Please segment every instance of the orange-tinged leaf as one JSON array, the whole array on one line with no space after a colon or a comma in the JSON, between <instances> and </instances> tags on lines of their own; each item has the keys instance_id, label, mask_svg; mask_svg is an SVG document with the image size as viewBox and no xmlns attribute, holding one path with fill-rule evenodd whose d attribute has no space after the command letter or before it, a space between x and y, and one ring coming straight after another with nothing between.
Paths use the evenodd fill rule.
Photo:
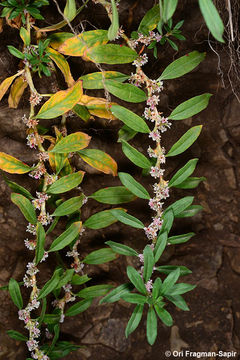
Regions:
<instances>
[{"instance_id":1,"label":"orange-tinged leaf","mask_svg":"<svg viewBox=\"0 0 240 360\"><path fill-rule=\"evenodd\" d=\"M20 29L22 23L21 14L16 17L12 19L9 19L9 15L6 16L6 21L8 25L14 28Z\"/></svg>"},{"instance_id":2,"label":"orange-tinged leaf","mask_svg":"<svg viewBox=\"0 0 240 360\"><path fill-rule=\"evenodd\" d=\"M10 93L8 99L8 103L10 108L17 108L20 100L22 96L24 91L28 85L28 84L24 78L22 77L24 76L21 76L17 78L11 87Z\"/></svg>"},{"instance_id":3,"label":"orange-tinged leaf","mask_svg":"<svg viewBox=\"0 0 240 360\"><path fill-rule=\"evenodd\" d=\"M58 52L55 50L51 48L47 48L47 52L50 53L50 57L55 63L61 71L62 72L66 82L70 87L74 85L75 82L72 76L68 62L66 60L63 55L62 55Z\"/></svg>"},{"instance_id":4,"label":"orange-tinged leaf","mask_svg":"<svg viewBox=\"0 0 240 360\"><path fill-rule=\"evenodd\" d=\"M46 102L44 104L39 111L35 118L40 119L49 119L57 117L65 113L73 108L80 100L82 96L83 89L82 88L82 81L78 80L72 87L66 90L59 91L56 93Z\"/></svg>"},{"instance_id":5,"label":"orange-tinged leaf","mask_svg":"<svg viewBox=\"0 0 240 360\"><path fill-rule=\"evenodd\" d=\"M92 31L88 31L81 33L81 34L71 38L67 39L63 44L59 46L58 51L66 55L75 56L83 56L85 51L89 48L108 43L108 38L107 31L105 30L90 30Z\"/></svg>"},{"instance_id":6,"label":"orange-tinged leaf","mask_svg":"<svg viewBox=\"0 0 240 360\"><path fill-rule=\"evenodd\" d=\"M58 153L67 153L77 151L83 149L88 146L89 143L91 139L91 137L84 133L80 132L76 132L71 134L59 141L51 151L51 152Z\"/></svg>"},{"instance_id":7,"label":"orange-tinged leaf","mask_svg":"<svg viewBox=\"0 0 240 360\"><path fill-rule=\"evenodd\" d=\"M54 144L51 144L48 149L49 161L49 163L51 167L54 172L56 171L55 156L55 154L51 152L52 148L53 150Z\"/></svg>"},{"instance_id":8,"label":"orange-tinged leaf","mask_svg":"<svg viewBox=\"0 0 240 360\"><path fill-rule=\"evenodd\" d=\"M2 152L0 152L0 169L9 173L18 174L23 174L28 172L31 171L31 167L12 156Z\"/></svg>"},{"instance_id":9,"label":"orange-tinged leaf","mask_svg":"<svg viewBox=\"0 0 240 360\"><path fill-rule=\"evenodd\" d=\"M56 33L49 36L50 42L50 46L56 50L60 47L60 45L64 43L64 41L68 39L73 37L73 35L72 33L64 32L59 32L61 33Z\"/></svg>"},{"instance_id":10,"label":"orange-tinged leaf","mask_svg":"<svg viewBox=\"0 0 240 360\"><path fill-rule=\"evenodd\" d=\"M5 94L12 83L14 79L20 75L22 74L20 73L18 73L14 75L5 79L0 85L0 101Z\"/></svg>"},{"instance_id":11,"label":"orange-tinged leaf","mask_svg":"<svg viewBox=\"0 0 240 360\"><path fill-rule=\"evenodd\" d=\"M113 158L111 156L104 152L100 150L94 149L85 149L78 152L81 158L91 166L100 171L107 174L111 174L114 176L118 175L117 174L117 164Z\"/></svg>"},{"instance_id":12,"label":"orange-tinged leaf","mask_svg":"<svg viewBox=\"0 0 240 360\"><path fill-rule=\"evenodd\" d=\"M91 115L94 115L103 118L113 120L117 119L116 118L112 113L109 108L116 103L111 102L110 104L106 99L102 98L92 97L85 95L83 95L79 104L84 105L86 106Z\"/></svg>"}]
</instances>

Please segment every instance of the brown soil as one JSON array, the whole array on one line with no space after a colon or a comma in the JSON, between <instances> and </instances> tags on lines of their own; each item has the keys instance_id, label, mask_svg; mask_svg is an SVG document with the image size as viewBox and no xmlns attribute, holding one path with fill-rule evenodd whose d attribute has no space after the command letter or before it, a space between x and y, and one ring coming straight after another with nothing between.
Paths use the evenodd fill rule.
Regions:
<instances>
[{"instance_id":1,"label":"brown soil","mask_svg":"<svg viewBox=\"0 0 240 360\"><path fill-rule=\"evenodd\" d=\"M160 105L166 115L178 104L193 96L208 92L213 94L208 109L191 119L174 123L165 138L165 145L168 149L191 125L203 124L203 130L199 139L186 153L168 161L166 174L168 178L188 160L197 156L200 160L194 176L205 176L208 180L193 191L175 190L171 192L171 201L187 195L195 195L195 204L201 204L205 210L193 218L176 221L172 231L174 235L193 231L197 234L189 243L169 247L161 260L161 264L186 265L193 272L183 280L197 285L197 289L185 296L191 312L178 311L171 305L167 306L174 319L174 326L170 329L159 323L159 334L154 346L150 348L145 339L145 316L139 328L126 340L124 330L133 307L122 301L117 304L97 305L97 300L89 310L73 319L67 319L62 326L61 340L69 340L85 346L65 358L73 360L145 360L166 359L165 351L187 349L191 351L240 351L240 276L239 199L240 128L239 105L229 86L223 89L221 79L218 75L218 58L206 43L207 31L203 23L196 1L182 1L176 19L185 19L184 33L188 40L180 45L179 55L168 47L160 49L158 60L151 59L145 71L153 78L157 78L166 65L174 58L193 50L206 51L206 60L193 72L179 79L166 82ZM0 251L0 285L6 285L11 276L21 282L25 267L32 255L24 247L26 223L19 211L10 201L10 191L1 177L0 182L0 218L1 228ZM27 95L21 102L19 110L8 110L6 97L0 104L0 149L31 164L34 160L33 151L26 147L24 127L20 120L27 106ZM120 145L116 143L118 126L110 122L97 121L87 125L72 117L68 124L69 131L86 128L87 132L93 136L92 147L99 148L111 154L118 162L120 171L129 171L140 180L140 172L122 155ZM10 339L5 332L9 329L23 331L22 324L17 318L16 308L5 291L0 291L0 359L19 360L26 359L27 354L25 346ZM102 247L106 240L116 240L139 250L143 249L145 242L142 232L117 223L102 231L87 231L83 238L80 250L83 256L91 251ZM126 281L126 265L138 265L133 259L120 256L113 262L99 266L86 266L85 270L93 279L92 284L111 282L116 285ZM17 63L5 48L10 44L17 46L19 42L16 30L5 27L0 36L0 81L14 73ZM132 1L122 0L120 9L121 21L129 33L136 27L146 10L152 6L153 1ZM86 167L88 175L82 185L87 195L102 187L121 184L117 179L96 172ZM88 17L87 29L91 29L91 25L108 28L108 24L104 10L100 7L91 5L82 14L82 20ZM132 213L147 224L151 215L144 200L138 200L125 206ZM70 59L75 78L91 70L96 71L92 64L85 65L81 60ZM90 200L83 214L84 218L107 207ZM146 151L149 140L146 136L138 135L133 143L140 151ZM29 176L8 176L30 190ZM46 263L42 268L42 282L50 277L51 270ZM54 12L45 16L53 24L57 19ZM130 74L132 67L123 65L119 70ZM149 178L143 178L143 182L150 192ZM223 68L227 69L227 59L222 57ZM43 89L50 84L44 82L39 86ZM36 185L32 183L31 188L33 192ZM143 110L139 104L139 115ZM75 163L81 168L83 164Z\"/></svg>"}]
</instances>

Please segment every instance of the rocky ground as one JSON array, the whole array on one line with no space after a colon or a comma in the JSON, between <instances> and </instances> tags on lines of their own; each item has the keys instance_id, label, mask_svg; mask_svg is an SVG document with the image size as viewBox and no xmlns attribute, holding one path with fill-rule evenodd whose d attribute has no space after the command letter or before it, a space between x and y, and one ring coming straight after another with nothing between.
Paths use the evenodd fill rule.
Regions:
<instances>
[{"instance_id":1,"label":"rocky ground","mask_svg":"<svg viewBox=\"0 0 240 360\"><path fill-rule=\"evenodd\" d=\"M206 92L213 93L208 109L193 118L180 122L175 122L165 139L165 146L169 148L191 125L203 124L203 130L198 140L186 153L167 161L167 178L171 175L191 158L198 157L200 161L194 176L205 176L208 180L192 191L174 190L171 199L176 199L188 195L196 195L195 203L203 206L205 210L193 218L176 221L172 234L194 231L196 235L192 240L185 244L169 247L163 257L161 264L185 265L192 270L192 274L186 277L186 282L197 284L197 288L185 297L190 308L190 312L179 311L169 304L168 308L174 319L174 326L170 329L159 323L159 333L155 345L151 348L147 343L145 337L145 316L141 325L129 338L125 340L124 331L133 306L122 301L117 304L97 305L97 300L88 311L72 319L68 318L62 326L62 339L67 339L85 346L65 358L73 360L146 360L165 359L165 351L187 349L191 351L235 351L240 353L240 242L239 231L240 127L240 105L227 82L224 88L218 72L218 56L210 49L207 40L207 31L203 25L196 1L184 1L177 15L179 19L185 18L184 34L188 40L180 45L180 53L176 54L169 48L159 52L159 59L151 61L147 73L156 79L162 70L172 59L192 50L206 51L206 60L193 72L177 80L169 81L166 85L160 105L166 115L178 104L191 97ZM25 264L31 259L31 254L25 251L24 243L26 223L16 207L10 201L10 191L1 176L0 181L0 219L1 227L0 250L0 284L5 286L11 276L20 281L24 273ZM30 164L34 162L33 151L26 147L24 127L20 120L27 107L26 98L22 101L18 110L9 110L5 98L0 105L0 151L4 151L25 161ZM0 359L21 360L26 359L26 350L24 346L8 338L5 330L12 329L21 330L21 323L17 319L16 308L5 291L0 291ZM144 247L145 240L138 230L132 230L118 223L102 231L89 231L84 235L81 249L83 256L93 250L101 247L105 240L116 240L140 250ZM131 165L121 153L120 145L116 144L117 128L116 124L97 122L86 126L90 135L94 136L94 146L110 153L119 162L119 170L124 171L130 169L132 174L140 179L140 172ZM126 280L125 267L134 260L121 256L113 262L100 266L87 266L85 271L99 283L109 281L116 285ZM6 44L18 45L16 30L5 27L0 36L0 80L12 74L17 63L6 50ZM122 0L120 10L121 18L129 31L136 28L136 24L153 2L127 1ZM104 186L120 184L116 180L92 171L91 178L84 184L87 195ZM139 200L126 206L130 212L147 223L150 215L144 201ZM89 22L99 27L107 24L104 11L99 8L96 16L90 5L81 18L88 16ZM148 144L148 137L137 136L133 143L140 150L145 151ZM94 201L89 201L88 209L84 212L84 217L103 208ZM75 77L87 71L82 63L77 63L75 59L72 63ZM25 176L10 176L13 180L29 188L29 178ZM83 126L74 118L69 126L74 130ZM45 279L49 278L51 270L44 265L42 269ZM222 57L223 70L227 72L227 59ZM149 177L142 180L150 191ZM131 73L131 67L118 69L127 73ZM47 14L50 23L52 15Z\"/></svg>"}]
</instances>

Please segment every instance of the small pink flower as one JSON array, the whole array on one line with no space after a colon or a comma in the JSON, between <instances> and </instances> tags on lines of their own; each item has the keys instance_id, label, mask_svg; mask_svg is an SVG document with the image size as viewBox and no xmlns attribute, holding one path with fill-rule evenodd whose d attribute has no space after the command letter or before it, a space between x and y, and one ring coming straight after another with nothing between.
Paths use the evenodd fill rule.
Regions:
<instances>
[{"instance_id":1,"label":"small pink flower","mask_svg":"<svg viewBox=\"0 0 240 360\"><path fill-rule=\"evenodd\" d=\"M153 141L160 141L161 137L161 136L158 130L154 130L156 131L153 131L149 133L149 137L152 138Z\"/></svg>"}]
</instances>

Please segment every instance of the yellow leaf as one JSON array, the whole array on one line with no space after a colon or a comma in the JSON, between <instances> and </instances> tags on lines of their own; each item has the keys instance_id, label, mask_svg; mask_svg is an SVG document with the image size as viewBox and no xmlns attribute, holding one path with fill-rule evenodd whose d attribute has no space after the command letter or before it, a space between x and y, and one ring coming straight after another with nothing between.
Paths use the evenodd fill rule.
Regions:
<instances>
[{"instance_id":1,"label":"yellow leaf","mask_svg":"<svg viewBox=\"0 0 240 360\"><path fill-rule=\"evenodd\" d=\"M18 73L12 76L5 79L0 85L0 101L2 98L5 94L13 81L16 77L20 76L22 72L20 73Z\"/></svg>"},{"instance_id":2,"label":"yellow leaf","mask_svg":"<svg viewBox=\"0 0 240 360\"><path fill-rule=\"evenodd\" d=\"M28 86L28 84L22 75L21 77L17 78L14 83L11 87L10 93L8 99L8 103L10 108L17 108L20 100L26 87Z\"/></svg>"},{"instance_id":3,"label":"yellow leaf","mask_svg":"<svg viewBox=\"0 0 240 360\"><path fill-rule=\"evenodd\" d=\"M111 174L114 176L118 175L117 174L117 164L113 158L111 156L104 152L100 150L94 149L85 149L78 152L81 158L91 166L100 171L107 174Z\"/></svg>"},{"instance_id":4,"label":"yellow leaf","mask_svg":"<svg viewBox=\"0 0 240 360\"><path fill-rule=\"evenodd\" d=\"M89 143L91 139L91 137L86 134L82 132L75 132L61 139L55 146L51 151L52 152L62 154L73 152L83 149L88 146Z\"/></svg>"},{"instance_id":5,"label":"yellow leaf","mask_svg":"<svg viewBox=\"0 0 240 360\"><path fill-rule=\"evenodd\" d=\"M51 167L54 172L56 171L55 156L55 154L51 152L52 148L53 150L54 144L51 144L48 149L49 161L49 163Z\"/></svg>"},{"instance_id":6,"label":"yellow leaf","mask_svg":"<svg viewBox=\"0 0 240 360\"><path fill-rule=\"evenodd\" d=\"M117 118L111 113L110 108L111 106L117 104L112 102L110 104L107 100L103 98L92 97L85 95L83 95L79 103L81 105L85 105L90 113L91 114L99 117L102 118L113 120Z\"/></svg>"},{"instance_id":7,"label":"yellow leaf","mask_svg":"<svg viewBox=\"0 0 240 360\"><path fill-rule=\"evenodd\" d=\"M58 51L66 55L75 56L83 56L85 51L90 48L93 47L100 45L105 44L108 42L108 38L107 31L105 30L91 30L93 31L88 31L81 33L81 34L71 38L67 39L59 46Z\"/></svg>"},{"instance_id":8,"label":"yellow leaf","mask_svg":"<svg viewBox=\"0 0 240 360\"><path fill-rule=\"evenodd\" d=\"M40 119L49 119L57 117L65 113L73 108L80 100L81 99L83 90L82 85L82 81L78 80L72 87L66 90L59 91L56 93L46 102L44 104L39 111L35 118Z\"/></svg>"},{"instance_id":9,"label":"yellow leaf","mask_svg":"<svg viewBox=\"0 0 240 360\"><path fill-rule=\"evenodd\" d=\"M75 82L72 76L68 62L66 60L63 55L62 55L58 52L55 50L51 48L47 48L47 52L50 53L50 57L55 63L61 71L62 72L66 82L70 87L74 85Z\"/></svg>"},{"instance_id":10,"label":"yellow leaf","mask_svg":"<svg viewBox=\"0 0 240 360\"><path fill-rule=\"evenodd\" d=\"M5 171L9 173L16 174L23 174L28 172L31 171L31 167L12 156L2 152L0 152L0 169Z\"/></svg>"}]
</instances>

